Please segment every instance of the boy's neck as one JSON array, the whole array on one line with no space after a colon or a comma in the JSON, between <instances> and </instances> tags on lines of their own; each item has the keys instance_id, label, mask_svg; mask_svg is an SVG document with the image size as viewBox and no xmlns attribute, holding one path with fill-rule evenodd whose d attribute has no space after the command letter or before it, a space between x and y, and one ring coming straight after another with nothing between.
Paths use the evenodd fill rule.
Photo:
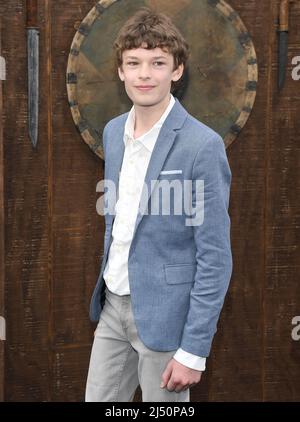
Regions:
<instances>
[{"instance_id":1,"label":"boy's neck","mask_svg":"<svg viewBox=\"0 0 300 422\"><path fill-rule=\"evenodd\" d=\"M145 133L149 131L153 126L160 118L165 111L169 104L171 97L170 93L161 103L151 106L140 106L134 103L135 113L135 121L134 134L134 138L137 138L141 136Z\"/></svg>"}]
</instances>

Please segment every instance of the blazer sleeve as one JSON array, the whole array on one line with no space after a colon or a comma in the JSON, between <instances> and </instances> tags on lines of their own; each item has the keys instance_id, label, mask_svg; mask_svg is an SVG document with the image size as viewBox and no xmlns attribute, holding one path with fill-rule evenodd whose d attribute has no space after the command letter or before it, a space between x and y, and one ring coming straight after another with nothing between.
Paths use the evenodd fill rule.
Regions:
<instances>
[{"instance_id":1,"label":"blazer sleeve","mask_svg":"<svg viewBox=\"0 0 300 422\"><path fill-rule=\"evenodd\" d=\"M230 239L230 220L228 212L231 178L231 173L223 140L219 135L215 134L209 138L199 150L194 161L192 173L192 203L193 209L202 209L203 215L201 223L193 225L194 237L196 248L196 261L197 265L194 283L190 293L190 304L183 331L180 348L195 355L205 357L209 355L214 334L217 330L217 324L229 284L232 272L232 259ZM196 192L196 180L204 181L201 198Z\"/></svg>"}]
</instances>

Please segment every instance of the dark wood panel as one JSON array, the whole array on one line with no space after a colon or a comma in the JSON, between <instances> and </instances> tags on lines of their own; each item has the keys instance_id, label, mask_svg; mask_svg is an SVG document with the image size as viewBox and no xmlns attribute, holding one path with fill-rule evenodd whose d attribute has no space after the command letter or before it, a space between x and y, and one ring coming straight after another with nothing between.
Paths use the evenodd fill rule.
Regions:
<instances>
[{"instance_id":1,"label":"dark wood panel","mask_svg":"<svg viewBox=\"0 0 300 422\"><path fill-rule=\"evenodd\" d=\"M54 376L53 393L51 400L55 402L59 401L68 402L83 402L85 399L85 386L87 374L87 357L90 352L90 344L83 345L82 343L79 345L69 345L69 347L63 345L62 347L56 346L53 364L53 372Z\"/></svg>"},{"instance_id":2,"label":"dark wood panel","mask_svg":"<svg viewBox=\"0 0 300 422\"><path fill-rule=\"evenodd\" d=\"M265 157L266 153L265 138L267 130L266 123L264 116L267 108L268 76L266 65L268 54L269 25L272 18L269 14L270 6L270 1L258 2L253 0L246 3L237 1L230 1L230 5L238 12L250 33L255 46L258 62L259 76L257 94L253 110L248 121L240 134L233 144L227 149L227 153L232 173L232 184L230 200L231 232L233 260L233 274L216 335L212 354L208 363L211 372L209 380L209 401L259 401L262 396L262 382L263 364L262 360L263 316L262 296L264 272L264 230L265 168Z\"/></svg>"},{"instance_id":3,"label":"dark wood panel","mask_svg":"<svg viewBox=\"0 0 300 422\"><path fill-rule=\"evenodd\" d=\"M4 292L5 270L5 231L4 208L4 168L3 145L3 135L2 112L3 108L2 93L2 82L0 78L0 317L5 319L4 298ZM4 401L4 369L5 365L4 358L4 338L0 337L0 402ZM2 29L1 8L0 11L0 57L2 53L1 45L2 33ZM3 319L0 323L3 323ZM0 330L1 333L1 327Z\"/></svg>"},{"instance_id":4,"label":"dark wood panel","mask_svg":"<svg viewBox=\"0 0 300 422\"><path fill-rule=\"evenodd\" d=\"M48 179L47 85L48 73L46 64L45 33L41 30L40 43L40 76L41 82L39 136L37 148L34 150L29 139L27 127L27 57L24 1L5 2L3 15L4 25L3 53L7 60L7 78L3 90L5 101L4 151L5 159L5 196L6 212L5 216L6 244L6 277L5 282L7 329L5 387L5 400L10 401L42 401L51 399L49 392L49 354L51 350L48 333L50 292L49 287L49 265L51 265L51 254L49 254ZM43 8L40 8L40 20L44 21Z\"/></svg>"},{"instance_id":5,"label":"dark wood panel","mask_svg":"<svg viewBox=\"0 0 300 422\"><path fill-rule=\"evenodd\" d=\"M67 372L62 381L61 372L56 370L57 364L53 365L53 384L55 388L53 399L58 401L60 397L82 401L90 354L94 327L90 322L88 314L90 300L100 267L100 256L103 250L104 218L96 213L96 202L99 195L96 191L96 183L103 178L102 162L83 141L75 127L68 104L65 77L69 50L75 31L76 22L81 21L96 2L72 0L51 3L51 25L52 39L51 52L52 74L52 154L54 191L52 204L53 210L53 297L52 301L53 329L53 348L56 359L62 359L61 370Z\"/></svg>"},{"instance_id":6,"label":"dark wood panel","mask_svg":"<svg viewBox=\"0 0 300 422\"><path fill-rule=\"evenodd\" d=\"M300 342L292 339L291 334L293 317L300 314L300 287L299 283L300 261L300 211L299 207L300 199L300 121L299 117L300 103L300 81L292 80L292 57L299 56L300 38L300 2L292 2L290 6L290 16L288 66L284 89L279 93L277 89L277 50L273 48L271 73L272 87L269 97L272 121L268 149L268 161L266 211L266 237L267 241L266 258L265 315L265 348L264 352L265 368L265 392L264 399L270 401L300 401ZM273 32L277 28L273 24Z\"/></svg>"}]
</instances>

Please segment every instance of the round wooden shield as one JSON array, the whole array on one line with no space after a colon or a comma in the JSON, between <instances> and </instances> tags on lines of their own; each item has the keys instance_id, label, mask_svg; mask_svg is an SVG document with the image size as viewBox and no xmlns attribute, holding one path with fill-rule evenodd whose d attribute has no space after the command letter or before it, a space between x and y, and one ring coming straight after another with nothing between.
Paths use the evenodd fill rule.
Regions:
<instances>
[{"instance_id":1,"label":"round wooden shield","mask_svg":"<svg viewBox=\"0 0 300 422\"><path fill-rule=\"evenodd\" d=\"M114 58L113 43L119 30L126 20L142 6L148 6L170 16L189 44L191 53L182 86L172 94L178 98L189 113L212 128L221 135L224 140L226 147L231 144L247 121L255 100L258 70L255 50L249 34L237 13L224 0L101 0L91 10L79 26L72 43L67 66L67 87L69 103L74 121L83 139L98 156L103 158L102 139L102 132L105 125L112 118L129 110L132 104L125 91L123 84L119 79Z\"/></svg>"}]
</instances>

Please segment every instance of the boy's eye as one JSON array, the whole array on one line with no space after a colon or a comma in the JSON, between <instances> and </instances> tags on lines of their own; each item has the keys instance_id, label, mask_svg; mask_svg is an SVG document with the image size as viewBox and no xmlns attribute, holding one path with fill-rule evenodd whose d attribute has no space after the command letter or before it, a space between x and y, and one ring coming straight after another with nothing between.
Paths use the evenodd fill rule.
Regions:
<instances>
[{"instance_id":1,"label":"boy's eye","mask_svg":"<svg viewBox=\"0 0 300 422\"><path fill-rule=\"evenodd\" d=\"M139 63L137 62L131 61L126 63L129 65L136 65ZM158 61L156 61L152 63L157 64L160 66L160 65L164 65L164 62Z\"/></svg>"}]
</instances>

